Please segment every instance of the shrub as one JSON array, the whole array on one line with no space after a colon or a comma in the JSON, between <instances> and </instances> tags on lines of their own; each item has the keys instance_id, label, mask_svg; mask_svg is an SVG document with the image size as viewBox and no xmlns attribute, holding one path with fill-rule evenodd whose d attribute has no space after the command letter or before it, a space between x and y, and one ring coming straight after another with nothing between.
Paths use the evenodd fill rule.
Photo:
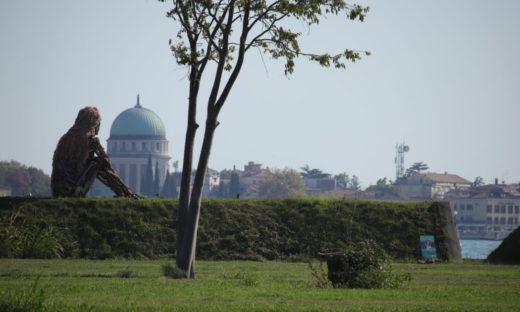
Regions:
<instances>
[{"instance_id":1,"label":"shrub","mask_svg":"<svg viewBox=\"0 0 520 312\"><path fill-rule=\"evenodd\" d=\"M135 272L127 268L126 269L118 271L115 275L116 277L123 278L131 278L136 276Z\"/></svg>"},{"instance_id":2,"label":"shrub","mask_svg":"<svg viewBox=\"0 0 520 312\"><path fill-rule=\"evenodd\" d=\"M382 247L371 240L366 240L356 243L350 244L340 252L328 253L324 254L327 260L328 274L328 278L334 287L341 288L398 288L410 281L410 274L398 273L393 272L390 259Z\"/></svg>"},{"instance_id":3,"label":"shrub","mask_svg":"<svg viewBox=\"0 0 520 312\"><path fill-rule=\"evenodd\" d=\"M163 276L170 278L175 279L185 278L186 276L185 272L173 265L169 263L162 265L161 269L162 269Z\"/></svg>"}]
</instances>

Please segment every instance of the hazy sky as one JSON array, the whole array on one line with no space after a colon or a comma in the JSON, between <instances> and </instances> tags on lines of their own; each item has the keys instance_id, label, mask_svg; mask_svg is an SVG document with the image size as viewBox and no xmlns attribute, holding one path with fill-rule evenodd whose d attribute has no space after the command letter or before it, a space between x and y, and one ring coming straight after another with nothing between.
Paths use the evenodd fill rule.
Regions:
<instances>
[{"instance_id":1,"label":"hazy sky","mask_svg":"<svg viewBox=\"0 0 520 312\"><path fill-rule=\"evenodd\" d=\"M433 172L455 173L470 180L481 175L487 183L496 178L510 182L520 182L520 146L518 140L520 129L520 1L494 1L460 0L454 1L358 1L372 8L364 23L347 21L343 18L330 18L310 30L301 23L294 23L302 33L303 49L315 52L339 52L345 48L371 51L372 55L342 70L324 69L303 59L298 59L295 74L288 78L283 75L283 63L253 51L247 55L246 64L222 112L209 167L220 170L235 165L240 168L250 160L272 167L297 169L306 164L333 174L343 172L358 175L364 188L381 177L395 178L395 145L404 140L411 147L405 158L405 166L420 161L427 163ZM153 0L129 1L2 0L0 6L0 160L15 160L41 168L50 174L52 154L58 140L72 124L79 109L88 105L99 107L103 120L100 136L103 143L108 138L111 123L119 113L135 104L137 92L141 94L141 104L157 113L165 124L172 158L181 161L186 122L188 81L186 69L177 66L168 48L168 40L175 37L176 25L164 15L171 5ZM202 113L198 122L204 124Z\"/></svg>"}]
</instances>

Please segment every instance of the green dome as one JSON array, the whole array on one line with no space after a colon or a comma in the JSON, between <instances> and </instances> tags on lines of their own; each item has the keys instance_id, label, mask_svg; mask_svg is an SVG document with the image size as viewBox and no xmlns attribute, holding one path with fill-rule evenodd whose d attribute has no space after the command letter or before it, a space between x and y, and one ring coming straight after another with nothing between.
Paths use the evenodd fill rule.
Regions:
<instances>
[{"instance_id":1,"label":"green dome","mask_svg":"<svg viewBox=\"0 0 520 312\"><path fill-rule=\"evenodd\" d=\"M166 139L164 125L163 123L157 114L150 110L141 106L138 101L135 106L124 111L118 115L112 124L110 132L110 139Z\"/></svg>"}]
</instances>

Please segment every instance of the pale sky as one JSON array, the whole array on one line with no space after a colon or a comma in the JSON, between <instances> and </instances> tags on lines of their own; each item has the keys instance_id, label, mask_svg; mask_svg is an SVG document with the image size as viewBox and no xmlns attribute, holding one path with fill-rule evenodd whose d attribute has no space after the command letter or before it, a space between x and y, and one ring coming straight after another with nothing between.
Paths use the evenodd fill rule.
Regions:
<instances>
[{"instance_id":1,"label":"pale sky","mask_svg":"<svg viewBox=\"0 0 520 312\"><path fill-rule=\"evenodd\" d=\"M520 106L520 1L486 1L474 0L438 1L400 0L392 1L357 1L372 8L364 23L348 21L342 18L330 18L310 29L299 23L294 23L302 34L303 49L313 52L339 52L346 48L371 51L372 55L342 70L324 69L303 59L298 59L295 74L288 78L283 75L283 63L253 51L247 55L246 64L222 112L210 162L212 169L241 168L250 160L272 167L298 169L306 164L332 174L343 172L358 175L364 188L382 177L395 178L395 145L405 140L411 151L405 155L405 166L421 161L430 165L430 171L454 173L472 181L478 175L490 184L496 177L509 183L520 182L520 146L518 141ZM177 65L168 48L168 40L175 37L177 26L164 15L171 4L152 0L128 1L2 0L0 6L0 160L14 160L51 172L52 153L58 140L72 124L79 109L85 106L98 106L103 119L100 134L101 141L106 142L112 122L119 113L135 104L137 92L141 95L141 104L157 113L164 121L173 159L181 161L186 122L188 85L187 71ZM201 96L199 124L204 125L205 98ZM207 83L202 92L207 95Z\"/></svg>"}]
</instances>

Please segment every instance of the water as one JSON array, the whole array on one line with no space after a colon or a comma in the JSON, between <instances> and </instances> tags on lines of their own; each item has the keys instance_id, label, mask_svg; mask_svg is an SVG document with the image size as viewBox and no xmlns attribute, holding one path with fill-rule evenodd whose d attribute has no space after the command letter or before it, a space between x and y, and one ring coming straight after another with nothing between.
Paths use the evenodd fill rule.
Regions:
<instances>
[{"instance_id":1,"label":"water","mask_svg":"<svg viewBox=\"0 0 520 312\"><path fill-rule=\"evenodd\" d=\"M462 240L461 238L460 242L462 254L462 258L483 259L488 258L486 257L503 242L500 240Z\"/></svg>"}]
</instances>

